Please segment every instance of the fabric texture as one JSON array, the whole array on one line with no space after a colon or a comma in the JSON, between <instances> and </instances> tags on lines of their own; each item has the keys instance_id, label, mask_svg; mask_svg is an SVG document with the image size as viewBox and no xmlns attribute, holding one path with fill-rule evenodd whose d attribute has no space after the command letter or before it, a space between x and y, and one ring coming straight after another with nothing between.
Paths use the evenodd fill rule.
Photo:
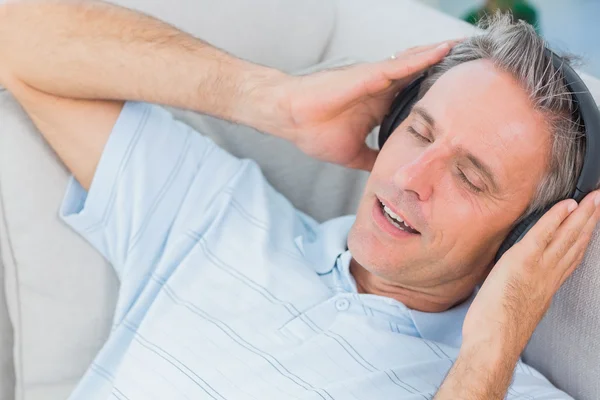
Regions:
<instances>
[{"instance_id":1,"label":"fabric texture","mask_svg":"<svg viewBox=\"0 0 600 400\"><path fill-rule=\"evenodd\" d=\"M117 282L106 262L78 236L63 227L56 213L56 207L60 204L68 175L44 142L13 98L6 93L0 96L0 119L3 123L0 138L0 186L2 198L2 253L5 270L8 309L14 329L14 357L17 399L65 399L108 335L117 289Z\"/></svg>"},{"instance_id":2,"label":"fabric texture","mask_svg":"<svg viewBox=\"0 0 600 400\"><path fill-rule=\"evenodd\" d=\"M14 370L13 343L13 327L8 314L8 307L6 303L6 293L5 276L3 258L8 255L2 253L3 246L2 241L6 242L8 238L5 229L5 225L2 219L3 215L1 211L3 207L2 200L2 189L0 184L0 399L10 399L14 398L15 381ZM0 96L6 96L5 89L0 86Z\"/></svg>"},{"instance_id":3,"label":"fabric texture","mask_svg":"<svg viewBox=\"0 0 600 400\"><path fill-rule=\"evenodd\" d=\"M7 306L5 301L4 268L0 253L0 399L10 399L14 398L15 379L14 373L13 354L13 331L12 324L9 318ZM2 231L0 228L0 238L2 235ZM0 200L0 207L2 206L1 199Z\"/></svg>"},{"instance_id":4,"label":"fabric texture","mask_svg":"<svg viewBox=\"0 0 600 400\"><path fill-rule=\"evenodd\" d=\"M8 312L8 307L6 301L6 294L5 275L3 258L9 256L1 251L3 247L2 242L9 240L5 230L5 224L2 218L3 214L1 211L3 209L2 196L2 189L0 184L0 395L0 399L12 399L14 396L15 382L13 348L14 348L13 327ZM0 96L6 96L5 89L0 85Z\"/></svg>"},{"instance_id":5,"label":"fabric texture","mask_svg":"<svg viewBox=\"0 0 600 400\"><path fill-rule=\"evenodd\" d=\"M131 399L281 399L309 397L324 399L432 399L460 351L462 323L471 301L443 313L426 313L407 309L403 304L385 297L359 293L349 269L351 256L345 247L353 216L337 218L321 224L299 211L267 182L254 161L235 158L160 107L134 102L126 103L109 137L88 193L72 178L60 211L64 220L87 240L113 265L121 283L111 336L70 398L74 400ZM571 399L526 365L518 363L507 399L534 397L538 399Z\"/></svg>"},{"instance_id":6,"label":"fabric texture","mask_svg":"<svg viewBox=\"0 0 600 400\"><path fill-rule=\"evenodd\" d=\"M109 0L110 2L132 8L150 14L239 57L290 72L317 64L325 51L335 24L335 0L311 0L291 1L269 0L176 0L172 2L161 0Z\"/></svg>"}]
</instances>

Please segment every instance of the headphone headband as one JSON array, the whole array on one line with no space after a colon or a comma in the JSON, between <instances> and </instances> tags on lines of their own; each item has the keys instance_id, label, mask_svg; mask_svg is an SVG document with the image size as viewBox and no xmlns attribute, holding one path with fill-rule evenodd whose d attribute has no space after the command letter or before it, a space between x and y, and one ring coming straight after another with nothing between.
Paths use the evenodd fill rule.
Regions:
<instances>
[{"instance_id":1,"label":"headphone headband","mask_svg":"<svg viewBox=\"0 0 600 400\"><path fill-rule=\"evenodd\" d=\"M546 49L547 54L552 57L553 65L558 70L562 70L567 88L571 94L575 105L573 112L579 116L584 127L585 137L585 152L583 164L576 186L575 191L572 196L577 202L581 201L587 194L596 189L600 181L600 112L589 90L583 81L570 65L566 64L563 59L550 50Z\"/></svg>"}]
</instances>

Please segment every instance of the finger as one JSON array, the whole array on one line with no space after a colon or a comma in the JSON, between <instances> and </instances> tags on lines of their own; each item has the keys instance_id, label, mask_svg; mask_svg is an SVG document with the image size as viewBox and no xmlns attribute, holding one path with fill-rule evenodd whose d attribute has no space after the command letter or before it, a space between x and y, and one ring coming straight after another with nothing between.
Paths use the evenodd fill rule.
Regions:
<instances>
[{"instance_id":1,"label":"finger","mask_svg":"<svg viewBox=\"0 0 600 400\"><path fill-rule=\"evenodd\" d=\"M372 149L365 144L361 149L355 158L345 165L349 168L365 170L370 172L372 169L378 154L377 150Z\"/></svg>"},{"instance_id":2,"label":"finger","mask_svg":"<svg viewBox=\"0 0 600 400\"><path fill-rule=\"evenodd\" d=\"M562 285L564 282L574 271L581 263L586 251L594 231L600 219L600 210L597 209L593 216L588 220L576 241L569 249L561 261L560 268L564 271L560 279L559 285Z\"/></svg>"},{"instance_id":3,"label":"finger","mask_svg":"<svg viewBox=\"0 0 600 400\"><path fill-rule=\"evenodd\" d=\"M556 262L562 259L569 250L575 243L589 220L594 218L597 207L595 203L595 199L600 198L598 192L592 192L583 199L575 211L574 210L558 228L544 253L544 258Z\"/></svg>"},{"instance_id":4,"label":"finger","mask_svg":"<svg viewBox=\"0 0 600 400\"><path fill-rule=\"evenodd\" d=\"M465 38L457 39L449 40L432 44L414 47L397 53L396 52L395 59L390 60L394 69L399 65L403 65L396 61L401 60L401 63L408 56L415 55L421 53L433 51L438 47L446 44L450 46L450 48L464 40ZM394 73L386 75L386 78L394 80L386 90L392 93L397 93L406 86L407 81L411 81L419 76L428 66L424 67L426 68L419 69L410 75L404 76L400 79L395 78L390 78L390 76L396 76ZM432 65L440 61L447 53L438 60L428 65Z\"/></svg>"},{"instance_id":5,"label":"finger","mask_svg":"<svg viewBox=\"0 0 600 400\"><path fill-rule=\"evenodd\" d=\"M442 44L428 50L413 54L403 55L386 63L386 67L383 72L386 78L390 80L396 80L408 77L414 74L421 72L440 61L446 56L450 49L449 43L442 43Z\"/></svg>"},{"instance_id":6,"label":"finger","mask_svg":"<svg viewBox=\"0 0 600 400\"><path fill-rule=\"evenodd\" d=\"M394 56L398 58L403 56L415 54L431 50L445 43L447 43L450 47L454 47L457 44L465 40L464 36L463 38L447 40L430 44L417 46L413 47L400 51L396 52Z\"/></svg>"},{"instance_id":7,"label":"finger","mask_svg":"<svg viewBox=\"0 0 600 400\"><path fill-rule=\"evenodd\" d=\"M406 85L406 79L411 80L417 77L419 74L432 65L440 61L449 52L452 43L458 42L455 40L451 40L424 46L420 46L397 53L398 57L374 63L361 65L361 73L372 78L367 82L361 82L361 87L366 89L369 94L374 95L383 91L396 93ZM347 69L348 74L354 74L358 73L359 69Z\"/></svg>"},{"instance_id":8,"label":"finger","mask_svg":"<svg viewBox=\"0 0 600 400\"><path fill-rule=\"evenodd\" d=\"M532 246L538 250L541 254L547 247L551 241L555 233L559 227L572 211L577 208L577 203L572 199L568 199L560 202L556 204L541 217L524 237L521 243L524 245Z\"/></svg>"}]
</instances>

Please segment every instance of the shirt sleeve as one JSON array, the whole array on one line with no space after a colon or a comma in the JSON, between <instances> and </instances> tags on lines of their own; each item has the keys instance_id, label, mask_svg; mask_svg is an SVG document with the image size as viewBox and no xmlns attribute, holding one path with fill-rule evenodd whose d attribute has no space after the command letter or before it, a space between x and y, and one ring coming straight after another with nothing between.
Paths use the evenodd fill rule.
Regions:
<instances>
[{"instance_id":1,"label":"shirt sleeve","mask_svg":"<svg viewBox=\"0 0 600 400\"><path fill-rule=\"evenodd\" d=\"M132 252L136 252L135 263L137 268L146 269L160 256L179 211L193 182L202 185L203 196L209 199L217 194L240 168L241 161L220 148L209 139L199 134L188 126L174 119L170 113L158 106L143 103L127 102L124 106L104 149L88 193L72 176L59 213L64 221L87 240L112 264L121 280L129 268L128 261ZM210 201L197 203L196 213L200 213L209 205Z\"/></svg>"},{"instance_id":2,"label":"shirt sleeve","mask_svg":"<svg viewBox=\"0 0 600 400\"><path fill-rule=\"evenodd\" d=\"M557 388L539 372L521 361L519 361L516 367L512 383L508 390L506 399L511 400L570 400L574 400L572 397Z\"/></svg>"}]
</instances>

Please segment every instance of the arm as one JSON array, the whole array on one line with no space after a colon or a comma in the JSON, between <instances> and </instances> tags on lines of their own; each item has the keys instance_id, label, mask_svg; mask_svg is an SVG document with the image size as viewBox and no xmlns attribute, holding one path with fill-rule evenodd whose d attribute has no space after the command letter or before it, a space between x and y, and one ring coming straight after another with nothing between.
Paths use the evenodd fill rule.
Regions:
<instances>
[{"instance_id":1,"label":"arm","mask_svg":"<svg viewBox=\"0 0 600 400\"><path fill-rule=\"evenodd\" d=\"M435 400L457 399L474 400L504 399L505 394L510 384L519 355L515 356L514 352L503 352L500 345L482 343L478 346L463 346L456 361L436 395Z\"/></svg>"},{"instance_id":2,"label":"arm","mask_svg":"<svg viewBox=\"0 0 600 400\"><path fill-rule=\"evenodd\" d=\"M424 69L437 62L449 51L452 42L410 49L394 59L301 77L292 77L278 71L237 59L171 26L146 15L102 2L71 0L11 0L0 5L0 83L16 96L50 144L84 188L88 188L103 149L124 100L135 100L187 108L248 125L294 142L307 154L320 159L354 168L371 169L377 153L365 145L365 138L384 116L395 94Z\"/></svg>"},{"instance_id":3,"label":"arm","mask_svg":"<svg viewBox=\"0 0 600 400\"><path fill-rule=\"evenodd\" d=\"M435 400L463 399L468 400L499 400L504 398L511 382L516 363L538 324L549 307L553 296L564 282L581 262L593 232L600 218L600 192L595 191L587 195L579 205L572 199L559 202L543 215L522 240L505 253L492 269L470 307L463 325L463 340L459 356L436 395Z\"/></svg>"},{"instance_id":4,"label":"arm","mask_svg":"<svg viewBox=\"0 0 600 400\"><path fill-rule=\"evenodd\" d=\"M10 1L0 7L0 57L3 67L16 79L39 91L66 98L85 99L135 100L186 108L264 129L261 124L272 111L275 94L269 91L284 74L276 70L256 65L233 57L157 19L117 6L95 1L26 0L22 1ZM19 40L9 40L19 36Z\"/></svg>"},{"instance_id":5,"label":"arm","mask_svg":"<svg viewBox=\"0 0 600 400\"><path fill-rule=\"evenodd\" d=\"M32 0L28 1L10 1L0 6L0 83L15 96L54 150L84 188L88 190L108 138L123 106L123 100L140 100L189 108L252 125L251 116L260 121L270 120L261 112L267 101L260 98L271 86L260 84L268 79L276 80L282 73L236 59L162 22L126 9L98 2Z\"/></svg>"}]
</instances>

